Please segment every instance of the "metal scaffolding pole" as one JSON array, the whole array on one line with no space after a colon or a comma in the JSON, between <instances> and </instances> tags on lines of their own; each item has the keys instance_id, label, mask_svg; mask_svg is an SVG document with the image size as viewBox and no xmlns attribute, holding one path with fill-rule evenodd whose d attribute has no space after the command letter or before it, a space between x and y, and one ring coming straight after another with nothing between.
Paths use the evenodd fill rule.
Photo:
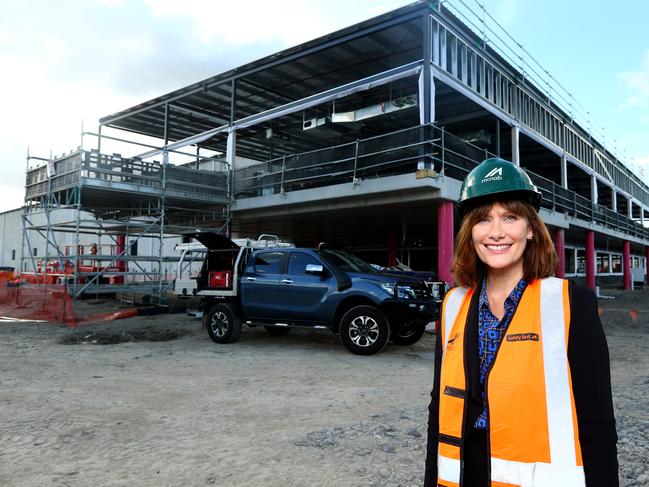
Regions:
<instances>
[{"instance_id":1,"label":"metal scaffolding pole","mask_svg":"<svg viewBox=\"0 0 649 487\"><path fill-rule=\"evenodd\" d=\"M160 220L159 243L159 251L158 258L159 256L158 277L158 296L159 304L162 304L163 299L162 295L163 291L162 280L163 272L164 232L166 213L165 215L166 192L166 175L168 163L168 154L166 150L163 153L162 173L161 171L162 179L162 193L160 199Z\"/></svg>"},{"instance_id":2,"label":"metal scaffolding pole","mask_svg":"<svg viewBox=\"0 0 649 487\"><path fill-rule=\"evenodd\" d=\"M23 214L21 219L22 223L21 247L20 252L20 257L19 282L21 286L23 284L22 275L24 268L24 249L26 237L26 231L25 218L28 206L27 199L27 178L29 171L29 163L30 157L29 146L27 149L26 162L25 185L25 195L23 207Z\"/></svg>"},{"instance_id":3,"label":"metal scaffolding pole","mask_svg":"<svg viewBox=\"0 0 649 487\"><path fill-rule=\"evenodd\" d=\"M81 224L81 198L82 178L84 163L85 163L82 152L82 158L79 165L79 172L78 183L75 189L74 204L74 208L76 219L75 237L74 240L74 268L73 291L72 295L76 298L78 296L77 289L79 274L79 267L80 263L79 254L79 250L80 244L79 235Z\"/></svg>"}]
</instances>

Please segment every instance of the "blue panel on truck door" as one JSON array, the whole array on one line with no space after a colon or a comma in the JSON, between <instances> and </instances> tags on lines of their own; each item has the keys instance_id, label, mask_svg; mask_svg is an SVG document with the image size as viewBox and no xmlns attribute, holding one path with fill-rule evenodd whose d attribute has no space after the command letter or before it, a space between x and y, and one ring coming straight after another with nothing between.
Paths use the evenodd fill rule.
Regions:
<instances>
[{"instance_id":1,"label":"blue panel on truck door","mask_svg":"<svg viewBox=\"0 0 649 487\"><path fill-rule=\"evenodd\" d=\"M264 251L255 253L249 261L245 271L241 278L241 303L247 317L255 319L270 321L277 321L280 315L280 307L278 303L278 297L280 290L280 279L284 263L284 252L278 251Z\"/></svg>"},{"instance_id":2,"label":"blue panel on truck door","mask_svg":"<svg viewBox=\"0 0 649 487\"><path fill-rule=\"evenodd\" d=\"M335 290L335 279L320 259L310 253L302 251L291 251L288 258L286 273L281 276L278 300L283 321L296 322L308 324L320 324L325 321L326 315L323 306L327 296ZM306 273L307 265L322 267L323 272L319 274Z\"/></svg>"}]
</instances>

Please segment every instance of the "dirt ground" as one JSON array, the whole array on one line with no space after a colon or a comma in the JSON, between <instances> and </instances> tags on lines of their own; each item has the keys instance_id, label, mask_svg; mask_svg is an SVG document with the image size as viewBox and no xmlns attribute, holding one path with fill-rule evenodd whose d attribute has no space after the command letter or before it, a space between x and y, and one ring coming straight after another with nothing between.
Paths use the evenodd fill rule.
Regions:
<instances>
[{"instance_id":1,"label":"dirt ground","mask_svg":"<svg viewBox=\"0 0 649 487\"><path fill-rule=\"evenodd\" d=\"M383 353L366 358L349 354L329 332L295 331L285 337L270 336L263 328L244 328L240 341L231 345L212 344L197 319L181 314L132 318L74 328L42 323L0 322L0 486L418 486L422 484L426 437L427 407L432 380L434 336L427 334L413 347L390 346ZM630 292L604 291L616 299L601 299L602 315L611 350L613 390L618 424L621 486L649 486L649 417L649 354L645 353L649 334L649 290ZM87 307L110 308L112 303L81 303Z\"/></svg>"}]
</instances>

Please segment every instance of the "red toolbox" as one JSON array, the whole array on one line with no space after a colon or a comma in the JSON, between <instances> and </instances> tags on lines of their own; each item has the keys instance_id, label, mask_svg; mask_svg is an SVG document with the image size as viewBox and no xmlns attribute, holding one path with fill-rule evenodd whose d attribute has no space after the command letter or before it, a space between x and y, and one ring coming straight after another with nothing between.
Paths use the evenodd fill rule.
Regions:
<instances>
[{"instance_id":1,"label":"red toolbox","mask_svg":"<svg viewBox=\"0 0 649 487\"><path fill-rule=\"evenodd\" d=\"M232 271L209 271L209 288L230 288L232 284Z\"/></svg>"}]
</instances>

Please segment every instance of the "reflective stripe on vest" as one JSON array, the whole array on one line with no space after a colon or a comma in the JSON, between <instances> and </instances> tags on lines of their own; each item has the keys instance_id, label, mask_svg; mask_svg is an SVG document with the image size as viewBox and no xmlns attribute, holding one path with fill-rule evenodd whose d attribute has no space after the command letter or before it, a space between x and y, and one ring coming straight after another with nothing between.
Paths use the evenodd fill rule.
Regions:
<instances>
[{"instance_id":1,"label":"reflective stripe on vest","mask_svg":"<svg viewBox=\"0 0 649 487\"><path fill-rule=\"evenodd\" d=\"M492 487L553 487L557 485L569 487L583 487L585 484L567 353L570 312L567 281L554 278L532 281L522 296L515 314L502 341L485 386L489 413L489 443ZM473 290L456 288L445 298L441 328L443 340L442 369L440 373L440 406L438 462L438 480L441 485L452 487L459 486L461 477L460 448L464 415L464 403L468 388L465 383L464 344L464 331Z\"/></svg>"}]
</instances>

